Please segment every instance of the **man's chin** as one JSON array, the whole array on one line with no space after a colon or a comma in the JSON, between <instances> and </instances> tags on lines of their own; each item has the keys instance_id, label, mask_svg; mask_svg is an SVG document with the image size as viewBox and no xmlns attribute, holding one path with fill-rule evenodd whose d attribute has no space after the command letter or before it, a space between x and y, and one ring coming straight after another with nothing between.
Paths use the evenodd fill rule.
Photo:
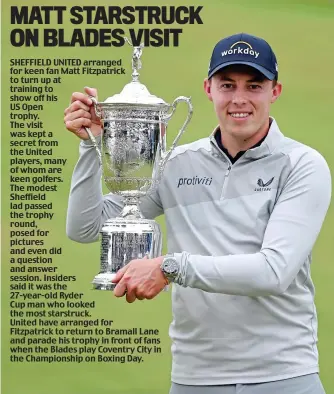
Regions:
<instances>
[{"instance_id":1,"label":"man's chin","mask_svg":"<svg viewBox=\"0 0 334 394\"><path fill-rule=\"evenodd\" d=\"M254 132L250 126L251 125L230 125L229 129L230 133L228 133L237 137L246 139L250 137L254 134Z\"/></svg>"}]
</instances>

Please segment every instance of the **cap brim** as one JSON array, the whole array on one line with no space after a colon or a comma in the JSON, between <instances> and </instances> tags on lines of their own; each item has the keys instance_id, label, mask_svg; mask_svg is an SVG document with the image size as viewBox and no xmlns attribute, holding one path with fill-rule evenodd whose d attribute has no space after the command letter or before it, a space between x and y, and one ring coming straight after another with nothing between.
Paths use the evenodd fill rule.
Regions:
<instances>
[{"instance_id":1,"label":"cap brim","mask_svg":"<svg viewBox=\"0 0 334 394\"><path fill-rule=\"evenodd\" d=\"M257 64L251 62L235 61L231 61L233 62L228 62L221 64L215 68L209 73L208 77L209 79L216 73L229 66L234 65L246 65L251 67L254 68L262 73L266 78L270 80L274 80L276 75L269 71L263 67Z\"/></svg>"}]
</instances>

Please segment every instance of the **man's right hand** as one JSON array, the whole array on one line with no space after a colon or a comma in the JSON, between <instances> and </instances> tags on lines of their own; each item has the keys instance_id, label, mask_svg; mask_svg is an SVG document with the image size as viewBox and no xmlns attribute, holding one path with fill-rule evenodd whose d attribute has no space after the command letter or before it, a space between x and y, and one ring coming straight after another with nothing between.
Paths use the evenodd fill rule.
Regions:
<instances>
[{"instance_id":1,"label":"man's right hand","mask_svg":"<svg viewBox=\"0 0 334 394\"><path fill-rule=\"evenodd\" d=\"M93 102L87 95L95 97L97 100L97 89L85 87L86 94L80 92L76 92L72 94L70 103L69 107L65 109L64 114L64 122L67 129L72 132L81 139L84 140L90 139L89 138L88 134L84 127L90 128L91 132L95 137L101 134L102 128L101 121L96 115Z\"/></svg>"}]
</instances>

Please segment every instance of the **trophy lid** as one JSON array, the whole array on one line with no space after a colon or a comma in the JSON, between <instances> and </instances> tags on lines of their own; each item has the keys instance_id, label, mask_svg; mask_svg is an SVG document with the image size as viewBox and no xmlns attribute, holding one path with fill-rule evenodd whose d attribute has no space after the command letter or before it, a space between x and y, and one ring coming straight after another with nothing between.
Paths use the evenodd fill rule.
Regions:
<instances>
[{"instance_id":1,"label":"trophy lid","mask_svg":"<svg viewBox=\"0 0 334 394\"><path fill-rule=\"evenodd\" d=\"M163 99L151 94L146 87L146 86L139 82L139 75L138 70L141 69L142 64L140 58L142 54L143 45L142 43L139 47L133 46L132 63L132 81L124 86L123 90L118 94L113 95L105 100L104 103L111 104L120 104L160 106L164 106L168 105ZM126 37L126 41L132 46L132 45Z\"/></svg>"},{"instance_id":2,"label":"trophy lid","mask_svg":"<svg viewBox=\"0 0 334 394\"><path fill-rule=\"evenodd\" d=\"M124 86L123 90L118 94L113 95L105 100L104 103L117 104L126 104L149 105L158 105L156 106L164 105L168 105L163 99L151 94L148 90L145 85L144 85L138 81L132 81Z\"/></svg>"}]
</instances>

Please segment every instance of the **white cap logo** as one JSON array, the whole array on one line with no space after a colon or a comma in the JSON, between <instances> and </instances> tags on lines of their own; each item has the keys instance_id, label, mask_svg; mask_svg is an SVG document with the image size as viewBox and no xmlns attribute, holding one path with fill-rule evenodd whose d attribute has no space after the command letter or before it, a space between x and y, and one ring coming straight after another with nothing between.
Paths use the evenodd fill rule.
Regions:
<instances>
[{"instance_id":1,"label":"white cap logo","mask_svg":"<svg viewBox=\"0 0 334 394\"><path fill-rule=\"evenodd\" d=\"M260 53L255 51L250 44L244 41L238 41L231 46L229 50L224 51L221 53L222 57L229 55L236 54L244 54L253 56L257 59L260 54ZM241 44L248 46L245 48L238 46L235 48L236 45L240 45Z\"/></svg>"}]
</instances>

